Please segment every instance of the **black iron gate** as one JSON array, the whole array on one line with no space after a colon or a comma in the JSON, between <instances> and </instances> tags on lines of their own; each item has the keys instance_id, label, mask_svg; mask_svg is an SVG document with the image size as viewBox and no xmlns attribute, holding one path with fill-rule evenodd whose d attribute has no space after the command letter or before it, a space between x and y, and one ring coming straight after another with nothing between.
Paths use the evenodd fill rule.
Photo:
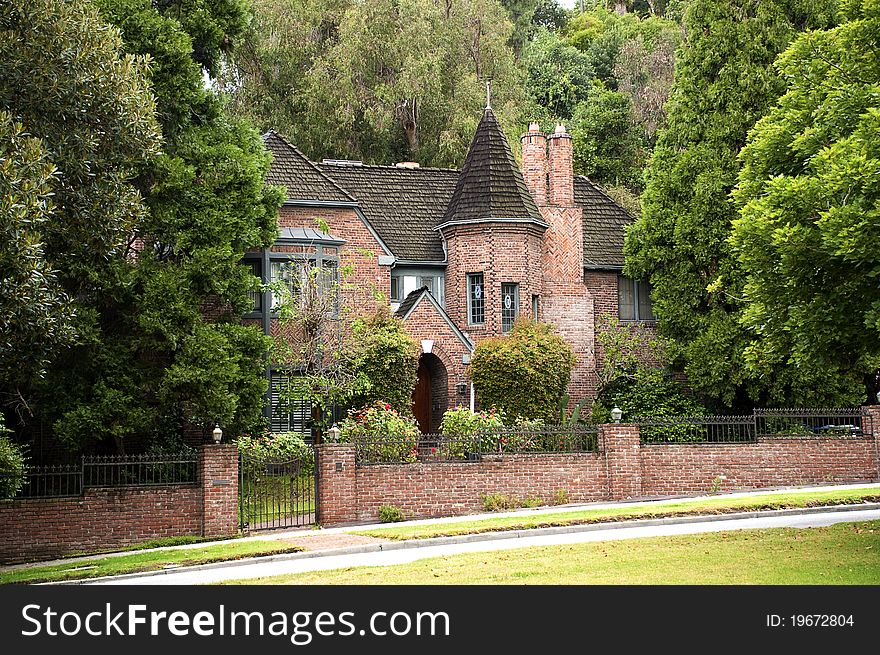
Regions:
<instances>
[{"instance_id":1,"label":"black iron gate","mask_svg":"<svg viewBox=\"0 0 880 655\"><path fill-rule=\"evenodd\" d=\"M287 459L256 458L242 455L239 464L240 485L239 514L241 530L245 531L304 526L317 523L317 500L314 456L309 456Z\"/></svg>"}]
</instances>

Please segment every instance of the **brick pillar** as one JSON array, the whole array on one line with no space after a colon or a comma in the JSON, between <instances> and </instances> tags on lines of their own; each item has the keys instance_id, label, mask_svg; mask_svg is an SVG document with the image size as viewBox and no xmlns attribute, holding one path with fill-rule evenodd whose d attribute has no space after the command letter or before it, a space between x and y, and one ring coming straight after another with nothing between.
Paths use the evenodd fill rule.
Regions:
<instances>
[{"instance_id":1,"label":"brick pillar","mask_svg":"<svg viewBox=\"0 0 880 655\"><path fill-rule=\"evenodd\" d=\"M238 468L238 450L235 444L211 444L201 445L199 479L202 490L203 516L203 536L213 537L234 536L239 530L238 506L239 501L238 494L239 477Z\"/></svg>"},{"instance_id":2,"label":"brick pillar","mask_svg":"<svg viewBox=\"0 0 880 655\"><path fill-rule=\"evenodd\" d=\"M521 136L522 152L522 171L524 180L538 207L547 205L547 149L546 136L541 132L538 123L530 123L528 132Z\"/></svg>"},{"instance_id":3,"label":"brick pillar","mask_svg":"<svg viewBox=\"0 0 880 655\"><path fill-rule=\"evenodd\" d=\"M355 458L355 449L353 444L321 444L316 446L316 466L318 478L318 522L324 526L357 522L357 488Z\"/></svg>"},{"instance_id":4,"label":"brick pillar","mask_svg":"<svg viewBox=\"0 0 880 655\"><path fill-rule=\"evenodd\" d=\"M599 442L600 448L604 453L606 463L609 492L612 500L621 500L642 496L642 476L640 434L638 425L630 424L606 424L599 426Z\"/></svg>"},{"instance_id":5,"label":"brick pillar","mask_svg":"<svg viewBox=\"0 0 880 655\"><path fill-rule=\"evenodd\" d=\"M874 442L874 450L875 462L877 469L877 479L880 480L880 405L871 405L864 407L869 416L869 424L864 431L866 433L871 430Z\"/></svg>"},{"instance_id":6,"label":"brick pillar","mask_svg":"<svg viewBox=\"0 0 880 655\"><path fill-rule=\"evenodd\" d=\"M572 143L572 137L566 131L564 125L557 125L554 133L548 137L548 180L549 204L557 206L570 207L574 206Z\"/></svg>"}]
</instances>

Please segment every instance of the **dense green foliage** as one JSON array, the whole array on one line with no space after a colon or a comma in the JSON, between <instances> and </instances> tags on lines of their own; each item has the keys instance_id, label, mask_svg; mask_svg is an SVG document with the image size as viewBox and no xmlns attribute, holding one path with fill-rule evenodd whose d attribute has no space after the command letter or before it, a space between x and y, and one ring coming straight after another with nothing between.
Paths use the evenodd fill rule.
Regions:
<instances>
[{"instance_id":1,"label":"dense green foliage","mask_svg":"<svg viewBox=\"0 0 880 655\"><path fill-rule=\"evenodd\" d=\"M59 347L70 341L73 310L67 296L58 283L54 272L45 255L41 230L50 219L52 211L50 183L56 173L40 140L25 135L23 125L14 121L9 113L0 111L0 363L0 383L13 384L40 373Z\"/></svg>"},{"instance_id":2,"label":"dense green foliage","mask_svg":"<svg viewBox=\"0 0 880 655\"><path fill-rule=\"evenodd\" d=\"M727 241L736 210L729 195L735 183L739 167L737 157L749 130L784 90L784 81L773 71L772 62L801 28L825 25L833 18L833 3L812 3L692 0L684 19L688 37L676 63L674 88L668 106L668 124L662 129L645 175L646 188L642 198L643 215L628 232L625 249L627 275L650 280L659 331L673 342L669 351L675 365L686 372L690 385L720 405L742 407L755 402L795 402L825 405L841 402L840 386L818 375L805 376L795 369L776 369L759 376L746 366L743 355L747 335L738 320L743 304L743 275Z\"/></svg>"},{"instance_id":3,"label":"dense green foliage","mask_svg":"<svg viewBox=\"0 0 880 655\"><path fill-rule=\"evenodd\" d=\"M419 354L418 344L406 330L402 320L392 315L387 306L381 306L371 313L357 319L352 324L350 362L355 378L355 392L349 403L356 407L383 400L400 413L411 414L412 395L416 382Z\"/></svg>"},{"instance_id":4,"label":"dense green foliage","mask_svg":"<svg viewBox=\"0 0 880 655\"><path fill-rule=\"evenodd\" d=\"M735 198L741 209L731 240L745 277L744 292L747 303L742 319L754 335L746 350L746 367L759 375L787 366L839 375L855 384L866 383L869 401L875 401L880 385L877 373L880 368L880 224L880 4L875 0L850 0L844 3L845 21L838 28L801 35L779 58L777 65L787 83L787 91L774 108L753 129L741 157L743 165Z\"/></svg>"},{"instance_id":5,"label":"dense green foliage","mask_svg":"<svg viewBox=\"0 0 880 655\"><path fill-rule=\"evenodd\" d=\"M358 159L378 163L413 160L429 165L461 164L486 100L485 78L493 78L492 106L503 123L511 126L521 104L521 84L511 45L512 27L505 10L496 0L438 3L431 0L366 0L355 2L351 0L257 0L254 24L243 47L235 53L221 83L231 93L235 110L285 134L315 161L325 157Z\"/></svg>"},{"instance_id":6,"label":"dense green foliage","mask_svg":"<svg viewBox=\"0 0 880 655\"><path fill-rule=\"evenodd\" d=\"M357 442L359 454L364 460L376 463L412 463L418 459L418 443L420 432L416 420L395 410L389 404L379 401L355 411L351 411L348 417L339 424L341 442Z\"/></svg>"},{"instance_id":7,"label":"dense green foliage","mask_svg":"<svg viewBox=\"0 0 880 655\"><path fill-rule=\"evenodd\" d=\"M14 0L0 6L0 61L0 107L22 128L3 120L3 231L9 238L3 240L4 308L10 311L3 319L2 399L21 420L30 420L39 403L37 386L45 377L45 367L63 352L56 346L69 345L74 336L81 342L94 339L100 328L100 307L113 301L117 279L124 274L132 235L145 219L146 209L132 179L157 152L160 137L143 58L122 54L120 34L100 20L95 9L84 0L59 2Z\"/></svg>"},{"instance_id":8,"label":"dense green foliage","mask_svg":"<svg viewBox=\"0 0 880 655\"><path fill-rule=\"evenodd\" d=\"M243 251L273 241L280 193L264 185L269 159L258 134L245 124L225 117L220 99L204 86L202 70L218 71L220 53L228 49L247 22L244 1L156 3L145 0L96 0L104 24L93 9L73 1L29 4L30 14L16 6L15 29L27 30L28 38L4 42L4 61L23 62L3 69L3 103L44 145L59 173L51 182L55 207L43 230L46 258L57 271L62 287L75 302L76 343L56 357L43 378L30 384L24 431L41 424L70 448L122 447L126 438L164 439L190 425L208 430L216 421L233 434L262 421L266 340L256 329L239 324L254 282L248 270L238 264ZM159 127L165 137L159 153Z\"/></svg>"},{"instance_id":9,"label":"dense green foliage","mask_svg":"<svg viewBox=\"0 0 880 655\"><path fill-rule=\"evenodd\" d=\"M548 325L520 318L508 336L485 339L479 342L474 352L470 368L470 374L474 382L477 395L482 405L488 407L493 405L507 416L544 420L553 423L559 400L566 391L575 361L575 356L571 346Z\"/></svg>"},{"instance_id":10,"label":"dense green foliage","mask_svg":"<svg viewBox=\"0 0 880 655\"><path fill-rule=\"evenodd\" d=\"M484 433L504 427L503 416L492 408L488 411L472 412L469 408L463 407L449 409L444 413L439 430L445 435L452 437L461 437Z\"/></svg>"},{"instance_id":11,"label":"dense green foliage","mask_svg":"<svg viewBox=\"0 0 880 655\"><path fill-rule=\"evenodd\" d=\"M26 482L25 474L27 469L27 458L22 447L11 441L8 435L11 431L6 428L1 415L0 418L0 500L13 498Z\"/></svg>"},{"instance_id":12,"label":"dense green foliage","mask_svg":"<svg viewBox=\"0 0 880 655\"><path fill-rule=\"evenodd\" d=\"M686 393L681 384L664 365L668 344L651 330L622 325L616 318L604 315L596 336L597 344L602 348L603 358L597 372L599 383L598 396L592 407L592 422L597 423L610 423L611 419L610 411L616 406L622 410L624 423L638 416L697 416L706 414L706 409L695 399Z\"/></svg>"}]
</instances>

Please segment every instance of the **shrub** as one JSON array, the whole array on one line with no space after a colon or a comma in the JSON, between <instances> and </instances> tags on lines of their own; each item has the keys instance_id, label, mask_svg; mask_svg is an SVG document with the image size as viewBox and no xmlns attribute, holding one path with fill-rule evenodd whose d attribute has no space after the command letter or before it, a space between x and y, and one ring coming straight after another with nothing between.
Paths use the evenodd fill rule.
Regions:
<instances>
[{"instance_id":1,"label":"shrub","mask_svg":"<svg viewBox=\"0 0 880 655\"><path fill-rule=\"evenodd\" d=\"M445 411L440 427L441 432L450 439L446 450L448 457L455 457L464 458L468 450L477 450L477 440L481 439L480 450L484 452L497 450L497 439L492 435L493 431L503 428L504 423L502 414L492 408L488 411L472 412L467 408L461 406Z\"/></svg>"},{"instance_id":2,"label":"shrub","mask_svg":"<svg viewBox=\"0 0 880 655\"><path fill-rule=\"evenodd\" d=\"M0 416L0 499L12 499L24 485L26 481L27 459L22 448L10 440L7 435L9 431L4 425Z\"/></svg>"},{"instance_id":3,"label":"shrub","mask_svg":"<svg viewBox=\"0 0 880 655\"><path fill-rule=\"evenodd\" d=\"M541 506L543 502L541 498L533 494L528 494L524 500L520 503L521 507L528 508L533 508Z\"/></svg>"},{"instance_id":4,"label":"shrub","mask_svg":"<svg viewBox=\"0 0 880 655\"><path fill-rule=\"evenodd\" d=\"M383 305L373 312L352 322L351 366L357 379L357 388L351 401L352 406L364 406L381 401L402 413L409 413L417 374L419 354L418 344L406 331L403 321L392 315L388 306Z\"/></svg>"},{"instance_id":5,"label":"shrub","mask_svg":"<svg viewBox=\"0 0 880 655\"><path fill-rule=\"evenodd\" d=\"M267 433L257 436L246 434L238 437L236 443L241 454L256 459L269 459L279 461L301 458L308 461L312 456L312 449L298 433L286 432L288 433Z\"/></svg>"},{"instance_id":6,"label":"shrub","mask_svg":"<svg viewBox=\"0 0 880 655\"><path fill-rule=\"evenodd\" d=\"M559 505L563 505L569 503L569 497L568 493L566 489L558 489L554 497L554 504Z\"/></svg>"},{"instance_id":7,"label":"shrub","mask_svg":"<svg viewBox=\"0 0 880 655\"><path fill-rule=\"evenodd\" d=\"M496 407L507 415L553 422L559 401L568 386L575 361L575 355L570 345L547 324L538 323L527 318L520 318L508 336L485 339L475 349L470 369L476 390L482 402Z\"/></svg>"},{"instance_id":8,"label":"shrub","mask_svg":"<svg viewBox=\"0 0 880 655\"><path fill-rule=\"evenodd\" d=\"M388 505L384 505L379 507L378 513L380 521L384 523L395 522L400 522L406 520L403 512L399 507Z\"/></svg>"},{"instance_id":9,"label":"shrub","mask_svg":"<svg viewBox=\"0 0 880 655\"><path fill-rule=\"evenodd\" d=\"M382 462L398 462L402 463L415 462L418 455L417 446L420 433L417 422L413 418L401 414L388 403L378 401L357 411L350 411L348 417L340 423L340 440L344 442L359 442L358 449L369 461Z\"/></svg>"},{"instance_id":10,"label":"shrub","mask_svg":"<svg viewBox=\"0 0 880 655\"><path fill-rule=\"evenodd\" d=\"M494 512L515 509L520 507L516 499L501 493L493 493L480 496L482 503L485 510Z\"/></svg>"}]
</instances>

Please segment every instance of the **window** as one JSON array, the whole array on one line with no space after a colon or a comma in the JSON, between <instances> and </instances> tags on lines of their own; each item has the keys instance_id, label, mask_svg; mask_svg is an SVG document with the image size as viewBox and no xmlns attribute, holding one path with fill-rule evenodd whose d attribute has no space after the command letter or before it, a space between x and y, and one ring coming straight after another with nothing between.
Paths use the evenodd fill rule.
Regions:
<instances>
[{"instance_id":1,"label":"window","mask_svg":"<svg viewBox=\"0 0 880 655\"><path fill-rule=\"evenodd\" d=\"M624 321L634 321L655 322L650 297L650 286L647 282L643 282L620 276L618 276L618 285L619 318Z\"/></svg>"},{"instance_id":2,"label":"window","mask_svg":"<svg viewBox=\"0 0 880 655\"><path fill-rule=\"evenodd\" d=\"M263 295L262 290L259 288L255 290L249 291L249 295L252 302L252 307L249 313L261 313L263 306ZM252 275L262 284L262 264L260 260L252 259L245 260L245 266L249 267Z\"/></svg>"},{"instance_id":3,"label":"window","mask_svg":"<svg viewBox=\"0 0 880 655\"><path fill-rule=\"evenodd\" d=\"M519 285L515 283L502 283L501 288L501 304L502 332L506 333L510 332L518 314L519 295L518 290Z\"/></svg>"},{"instance_id":4,"label":"window","mask_svg":"<svg viewBox=\"0 0 880 655\"><path fill-rule=\"evenodd\" d=\"M532 309L532 319L537 322L539 319L539 295L532 295L531 299Z\"/></svg>"},{"instance_id":5,"label":"window","mask_svg":"<svg viewBox=\"0 0 880 655\"><path fill-rule=\"evenodd\" d=\"M291 384L291 376L285 372L272 370L270 376L270 431L274 433L285 432L295 432L306 438L311 438L311 416L312 410L310 402L304 398L298 397L295 386Z\"/></svg>"},{"instance_id":6,"label":"window","mask_svg":"<svg viewBox=\"0 0 880 655\"><path fill-rule=\"evenodd\" d=\"M469 325L483 325L485 322L485 306L484 283L484 278L482 273L468 274L468 319Z\"/></svg>"},{"instance_id":7,"label":"window","mask_svg":"<svg viewBox=\"0 0 880 655\"><path fill-rule=\"evenodd\" d=\"M284 258L273 256L270 262L270 277L269 282L276 286L276 290L270 293L270 306L273 311L277 311L280 305L289 298L297 297L305 290L314 284L315 290L322 297L333 293L333 304L334 312L338 310L338 300L339 272L338 261L334 259L322 259L319 266L317 259L288 257ZM279 295L277 285L280 281L289 293L283 292Z\"/></svg>"},{"instance_id":8,"label":"window","mask_svg":"<svg viewBox=\"0 0 880 655\"><path fill-rule=\"evenodd\" d=\"M411 292L426 286L431 293L441 306L444 306L444 274L437 271L420 271L416 269L404 270L394 272L391 278L391 302L402 302Z\"/></svg>"}]
</instances>

